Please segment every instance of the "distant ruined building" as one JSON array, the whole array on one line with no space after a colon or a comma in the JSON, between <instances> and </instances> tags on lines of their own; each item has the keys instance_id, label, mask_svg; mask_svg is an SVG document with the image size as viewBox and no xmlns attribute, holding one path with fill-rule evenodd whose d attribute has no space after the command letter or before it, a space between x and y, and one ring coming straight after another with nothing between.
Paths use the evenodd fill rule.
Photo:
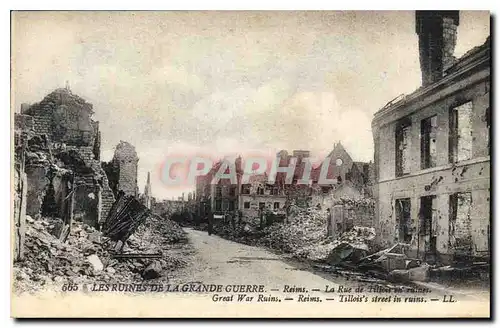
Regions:
<instances>
[{"instance_id":1,"label":"distant ruined building","mask_svg":"<svg viewBox=\"0 0 500 328\"><path fill-rule=\"evenodd\" d=\"M217 213L239 211L244 220L258 219L259 213L267 211L282 214L291 204L300 207L317 207L328 208L333 206L335 201L343 198L354 199L368 199L371 195L371 177L372 163L355 162L339 141L325 160L330 161L325 164L325 175L332 183L326 184L320 179L322 166L307 168L306 164L311 155L309 150L293 150L292 156L285 150L279 151L276 155L279 160L279 166L283 168L289 166L294 158L296 162L290 182L286 181L287 172L277 172L275 181L271 182L267 173L251 175L247 182L243 182L242 177L243 173L242 158L238 157L233 161L228 158L215 163L207 174L196 178L196 187L195 200L198 205L197 216L204 219L210 211ZM228 165L234 163L234 168L236 172L236 184L225 178L220 179L217 184L211 183L225 160ZM299 183L307 173L310 169L310 184ZM372 225L370 220L368 226Z\"/></svg>"},{"instance_id":2,"label":"distant ruined building","mask_svg":"<svg viewBox=\"0 0 500 328\"><path fill-rule=\"evenodd\" d=\"M313 169L311 174L313 181L313 185L321 188L322 192L332 191L339 194L339 196L343 195L346 188L350 190L348 194L352 196L356 193L356 197L371 197L371 192L373 163L354 161L340 141L334 145L333 150L328 154L325 160L329 160L328 164L323 162L317 168ZM321 183L320 179L324 163L325 167L323 174L325 179L335 179L336 183L332 185L326 185Z\"/></svg>"},{"instance_id":3,"label":"distant ruined building","mask_svg":"<svg viewBox=\"0 0 500 328\"><path fill-rule=\"evenodd\" d=\"M110 182L110 186L116 196L121 191L126 195L130 195L136 197L138 196L138 184L137 180L138 164L139 159L134 146L125 141L120 141L115 150L113 159L109 163L103 164L107 175Z\"/></svg>"}]
</instances>

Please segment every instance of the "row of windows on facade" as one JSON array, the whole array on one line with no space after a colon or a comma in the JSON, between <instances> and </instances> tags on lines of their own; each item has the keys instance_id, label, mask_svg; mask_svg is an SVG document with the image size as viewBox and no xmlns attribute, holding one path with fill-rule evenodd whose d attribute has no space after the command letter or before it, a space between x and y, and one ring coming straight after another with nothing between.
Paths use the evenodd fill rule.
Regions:
<instances>
[{"instance_id":1,"label":"row of windows on facade","mask_svg":"<svg viewBox=\"0 0 500 328\"><path fill-rule=\"evenodd\" d=\"M235 205L235 201L226 201L216 200L215 203L215 210L218 211L227 210L231 211L235 210L236 206Z\"/></svg>"},{"instance_id":2,"label":"row of windows on facade","mask_svg":"<svg viewBox=\"0 0 500 328\"><path fill-rule=\"evenodd\" d=\"M222 202L221 200L217 200L215 203L215 210L218 211L227 210L231 211L235 210L235 202L233 201ZM244 202L244 209L250 209L252 203L248 202ZM278 202L274 202L273 205L273 209L277 210L278 209L280 208L280 203ZM259 202L259 209L265 209L266 203L264 202Z\"/></svg>"},{"instance_id":3,"label":"row of windows on facade","mask_svg":"<svg viewBox=\"0 0 500 328\"><path fill-rule=\"evenodd\" d=\"M460 192L449 195L449 245L457 251L464 251L468 253L472 251L471 227L471 223L470 219L472 203L472 196L470 192ZM419 235L425 237L421 240L426 243L425 247L426 251L436 252L437 224L437 220L436 195L420 197L419 225L420 223ZM405 243L411 243L414 233L412 226L411 211L411 198L403 198L395 200L396 220L396 225L398 228L398 234L399 240ZM460 244L464 249L459 249Z\"/></svg>"},{"instance_id":4,"label":"row of windows on facade","mask_svg":"<svg viewBox=\"0 0 500 328\"><path fill-rule=\"evenodd\" d=\"M266 203L264 202L259 202L258 207L261 210L265 209L266 205ZM278 209L280 208L280 202L274 202L273 205L273 209L277 210ZM250 209L251 205L251 203L249 202L244 202L244 209Z\"/></svg>"},{"instance_id":5,"label":"row of windows on facade","mask_svg":"<svg viewBox=\"0 0 500 328\"><path fill-rule=\"evenodd\" d=\"M222 197L222 190L223 190L222 186L217 186L216 189L216 196L218 197ZM230 187L228 191L228 195L231 196L235 196L236 194L236 187Z\"/></svg>"},{"instance_id":6,"label":"row of windows on facade","mask_svg":"<svg viewBox=\"0 0 500 328\"><path fill-rule=\"evenodd\" d=\"M449 137L450 141L449 148L449 162L453 163L467 160L472 158L473 129L472 124L473 105L471 101L451 109L449 118L450 126ZM436 115L421 120L420 133L420 144L421 161L420 165L421 169L425 169L435 167L437 162L437 152L436 143L438 123ZM410 173L411 139L411 121L407 118L400 122L396 132L396 176L402 176ZM486 111L486 120L488 129L490 128L489 119L489 107ZM488 136L488 152L490 147L490 142Z\"/></svg>"},{"instance_id":7,"label":"row of windows on facade","mask_svg":"<svg viewBox=\"0 0 500 328\"><path fill-rule=\"evenodd\" d=\"M242 187L241 194L250 194L251 190L251 185L249 184L243 184ZM218 197L222 197L223 191L222 193L223 190L221 186L217 186L216 189L216 196ZM228 195L231 196L235 196L236 194L236 187L230 187L228 191ZM265 188L263 187L258 187L256 191L257 195L264 195L265 193ZM270 191L270 195L278 195L279 191L278 192L278 188L271 188Z\"/></svg>"}]
</instances>

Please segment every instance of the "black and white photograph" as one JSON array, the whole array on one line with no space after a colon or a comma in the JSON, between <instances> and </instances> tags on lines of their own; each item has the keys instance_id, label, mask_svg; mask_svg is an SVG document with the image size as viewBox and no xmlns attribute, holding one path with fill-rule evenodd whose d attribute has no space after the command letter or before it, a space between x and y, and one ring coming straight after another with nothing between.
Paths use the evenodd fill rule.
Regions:
<instances>
[{"instance_id":1,"label":"black and white photograph","mask_svg":"<svg viewBox=\"0 0 500 328\"><path fill-rule=\"evenodd\" d=\"M492 52L491 13L485 10L336 11L331 10L247 11L15 11L11 11L11 316L17 318L63 317L138 318L490 318L492 230L491 173L492 139L490 101Z\"/></svg>"}]
</instances>

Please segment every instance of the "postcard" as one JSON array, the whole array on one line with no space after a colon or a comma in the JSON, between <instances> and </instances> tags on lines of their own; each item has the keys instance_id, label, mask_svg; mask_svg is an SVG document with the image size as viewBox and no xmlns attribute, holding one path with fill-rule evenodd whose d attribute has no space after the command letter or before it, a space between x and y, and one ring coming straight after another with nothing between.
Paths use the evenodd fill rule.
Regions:
<instances>
[{"instance_id":1,"label":"postcard","mask_svg":"<svg viewBox=\"0 0 500 328\"><path fill-rule=\"evenodd\" d=\"M491 136L491 63L490 12L486 11L11 11L11 144L12 238L11 315L16 318L490 318L491 236L490 170Z\"/></svg>"}]
</instances>

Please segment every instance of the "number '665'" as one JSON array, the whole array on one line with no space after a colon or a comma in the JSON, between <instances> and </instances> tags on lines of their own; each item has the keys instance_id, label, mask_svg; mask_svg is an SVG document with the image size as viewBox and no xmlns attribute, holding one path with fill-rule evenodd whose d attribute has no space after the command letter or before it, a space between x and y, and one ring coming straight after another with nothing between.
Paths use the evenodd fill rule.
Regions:
<instances>
[{"instance_id":1,"label":"number '665'","mask_svg":"<svg viewBox=\"0 0 500 328\"><path fill-rule=\"evenodd\" d=\"M64 284L62 287L62 291L77 291L78 289L78 285L74 284Z\"/></svg>"}]
</instances>

